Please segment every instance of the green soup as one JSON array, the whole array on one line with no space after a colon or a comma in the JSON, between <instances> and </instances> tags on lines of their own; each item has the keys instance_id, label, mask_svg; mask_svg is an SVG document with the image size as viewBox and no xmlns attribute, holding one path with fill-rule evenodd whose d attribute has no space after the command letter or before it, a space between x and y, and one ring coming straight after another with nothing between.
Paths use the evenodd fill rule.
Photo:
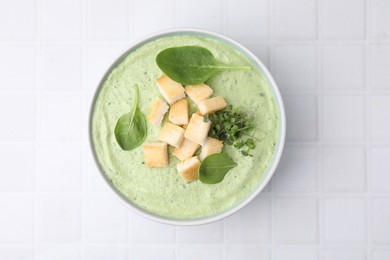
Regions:
<instances>
[{"instance_id":1,"label":"green soup","mask_svg":"<svg viewBox=\"0 0 390 260\"><path fill-rule=\"evenodd\" d=\"M278 123L277 112L273 96L265 79L255 66L242 54L237 50L222 42L211 38L188 35L162 37L145 44L128 54L109 74L102 86L95 102L92 119L92 137L95 153L101 168L106 176L116 188L129 202L145 211L161 216L179 219L199 218L217 214L234 206L244 199L257 187L273 156L278 132ZM155 58L158 53L166 48L185 45L193 45L202 46L210 50L217 59L227 64L244 65L251 65L253 70L245 71L225 71L217 74L206 82L214 91L213 96L223 95L228 104L239 107L241 111L255 115L253 135L257 139L255 148L252 153L253 157L243 155L233 147L225 145L224 150L231 158L237 162L238 166L230 171L222 182L212 185L204 184L197 180L188 184L183 182L175 167L178 161L175 157L170 155L169 167L161 168L148 168L143 165L143 153L142 146L130 151L123 151L116 142L114 134L114 128L119 116L129 112L133 101L133 86L138 83L139 89L139 108L146 115L154 98L161 95L154 80L163 74L156 65ZM156 141L160 128L148 124L148 132L147 141Z\"/></svg>"}]
</instances>

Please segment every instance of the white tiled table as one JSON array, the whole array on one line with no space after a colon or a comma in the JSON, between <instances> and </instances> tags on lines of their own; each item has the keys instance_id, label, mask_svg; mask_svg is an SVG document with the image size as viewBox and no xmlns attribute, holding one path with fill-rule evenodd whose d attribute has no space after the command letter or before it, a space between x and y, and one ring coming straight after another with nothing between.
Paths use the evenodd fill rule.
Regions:
<instances>
[{"instance_id":1,"label":"white tiled table","mask_svg":"<svg viewBox=\"0 0 390 260\"><path fill-rule=\"evenodd\" d=\"M0 7L0 260L67 260L172 259L233 260L237 259L288 260L390 260L390 0L100 0L2 0ZM134 40L156 30L180 26L202 27L229 35L250 48L269 66L279 85L285 101L288 126L286 150L279 168L267 189L243 211L223 221L201 227L174 227L153 223L130 212L114 198L99 178L88 147L87 128L88 107L94 90L105 68Z\"/></svg>"}]
</instances>

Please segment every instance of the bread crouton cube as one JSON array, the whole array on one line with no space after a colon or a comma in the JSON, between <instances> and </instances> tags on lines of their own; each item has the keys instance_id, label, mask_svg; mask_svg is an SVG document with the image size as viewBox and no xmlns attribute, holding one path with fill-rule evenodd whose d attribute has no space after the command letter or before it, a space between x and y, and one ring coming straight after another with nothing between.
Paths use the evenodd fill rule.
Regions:
<instances>
[{"instance_id":1,"label":"bread crouton cube","mask_svg":"<svg viewBox=\"0 0 390 260\"><path fill-rule=\"evenodd\" d=\"M201 101L210 97L213 93L213 89L211 89L208 85L201 83L203 84L192 85L188 85L185 87L185 91L192 101L198 105Z\"/></svg>"},{"instance_id":2,"label":"bread crouton cube","mask_svg":"<svg viewBox=\"0 0 390 260\"><path fill-rule=\"evenodd\" d=\"M172 154L180 160L183 161L186 159L190 158L200 146L200 145L191 141L187 139L184 139L180 146L180 147L174 149L172 153Z\"/></svg>"},{"instance_id":3,"label":"bread crouton cube","mask_svg":"<svg viewBox=\"0 0 390 260\"><path fill-rule=\"evenodd\" d=\"M185 94L183 86L179 83L174 81L164 74L164 75L157 79L156 82L158 86L161 93L165 99L170 105L179 100L184 98Z\"/></svg>"},{"instance_id":4,"label":"bread crouton cube","mask_svg":"<svg viewBox=\"0 0 390 260\"><path fill-rule=\"evenodd\" d=\"M169 107L166 103L166 102L161 99L162 98L157 97L153 102L150 110L147 116L148 121L152 124L157 126L160 125L166 112L168 111Z\"/></svg>"},{"instance_id":5,"label":"bread crouton cube","mask_svg":"<svg viewBox=\"0 0 390 260\"><path fill-rule=\"evenodd\" d=\"M186 99L182 99L178 101L171 105L169 113L169 120L173 123L177 125L184 125L188 124L188 102Z\"/></svg>"},{"instance_id":6,"label":"bread crouton cube","mask_svg":"<svg viewBox=\"0 0 390 260\"><path fill-rule=\"evenodd\" d=\"M202 115L209 114L223 109L228 105L222 96L217 96L219 97L209 98L211 99L206 99L200 102L198 106L199 110Z\"/></svg>"},{"instance_id":7,"label":"bread crouton cube","mask_svg":"<svg viewBox=\"0 0 390 260\"><path fill-rule=\"evenodd\" d=\"M184 136L191 141L196 143L200 145L203 145L211 126L211 121L205 122L203 116L200 115L196 113L194 113L191 117L191 118L185 132Z\"/></svg>"},{"instance_id":8,"label":"bread crouton cube","mask_svg":"<svg viewBox=\"0 0 390 260\"><path fill-rule=\"evenodd\" d=\"M181 177L184 181L184 182L188 183L197 179L198 177L197 171L200 165L200 162L196 156L189 158L177 164L177 169Z\"/></svg>"},{"instance_id":9,"label":"bread crouton cube","mask_svg":"<svg viewBox=\"0 0 390 260\"><path fill-rule=\"evenodd\" d=\"M145 165L148 167L163 167L167 166L169 161L168 158L168 154L167 143L163 142L147 142L143 144L144 156Z\"/></svg>"},{"instance_id":10,"label":"bread crouton cube","mask_svg":"<svg viewBox=\"0 0 390 260\"><path fill-rule=\"evenodd\" d=\"M181 144L183 140L185 131L184 129L178 126L168 122L166 122L161 130L159 134L159 140L167 143L175 147L179 147Z\"/></svg>"},{"instance_id":11,"label":"bread crouton cube","mask_svg":"<svg viewBox=\"0 0 390 260\"><path fill-rule=\"evenodd\" d=\"M205 142L200 154L200 160L203 160L209 155L217 153L221 153L223 148L223 142L217 139L211 137L207 137Z\"/></svg>"}]
</instances>

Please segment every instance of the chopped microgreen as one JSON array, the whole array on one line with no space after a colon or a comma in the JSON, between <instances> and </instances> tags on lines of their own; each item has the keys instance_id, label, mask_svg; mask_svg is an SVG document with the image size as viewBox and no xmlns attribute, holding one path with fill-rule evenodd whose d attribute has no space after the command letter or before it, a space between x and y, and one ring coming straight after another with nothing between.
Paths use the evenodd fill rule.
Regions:
<instances>
[{"instance_id":1,"label":"chopped microgreen","mask_svg":"<svg viewBox=\"0 0 390 260\"><path fill-rule=\"evenodd\" d=\"M253 117L245 113L240 111L239 108L228 105L225 109L217 112L207 117L207 120L211 120L212 124L210 135L222 141L227 145L232 145L237 149L245 156L252 156L248 151L255 149L255 142L253 138L249 138L245 139L245 136L248 136L248 132L253 128Z\"/></svg>"}]
</instances>

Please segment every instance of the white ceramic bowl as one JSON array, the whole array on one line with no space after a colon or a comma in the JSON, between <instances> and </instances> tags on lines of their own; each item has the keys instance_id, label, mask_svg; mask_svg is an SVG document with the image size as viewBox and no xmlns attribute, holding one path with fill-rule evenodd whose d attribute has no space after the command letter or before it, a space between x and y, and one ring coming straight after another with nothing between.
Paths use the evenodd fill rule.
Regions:
<instances>
[{"instance_id":1,"label":"white ceramic bowl","mask_svg":"<svg viewBox=\"0 0 390 260\"><path fill-rule=\"evenodd\" d=\"M89 132L91 149L102 176L113 192L129 209L142 216L157 222L174 225L179 225L188 226L205 224L220 220L227 217L240 210L255 198L263 189L272 177L279 162L284 146L286 126L285 113L282 99L276 83L268 70L260 60L250 51L242 45L226 36L213 32L201 29L185 28L178 28L158 32L148 36L132 44L110 67L102 78L96 91L95 96L90 111L89 128ZM113 68L119 64L131 51L144 44L160 37L178 35L184 35L189 34L197 36L213 38L223 42L242 52L262 74L266 80L273 94L278 115L278 134L273 157L266 170L259 181L258 186L242 201L235 206L225 211L215 215L202 218L192 219L173 219L152 214L141 209L132 204L129 200L125 198L107 178L103 171L100 167L95 153L92 141L92 117L96 99L105 80Z\"/></svg>"}]
</instances>

